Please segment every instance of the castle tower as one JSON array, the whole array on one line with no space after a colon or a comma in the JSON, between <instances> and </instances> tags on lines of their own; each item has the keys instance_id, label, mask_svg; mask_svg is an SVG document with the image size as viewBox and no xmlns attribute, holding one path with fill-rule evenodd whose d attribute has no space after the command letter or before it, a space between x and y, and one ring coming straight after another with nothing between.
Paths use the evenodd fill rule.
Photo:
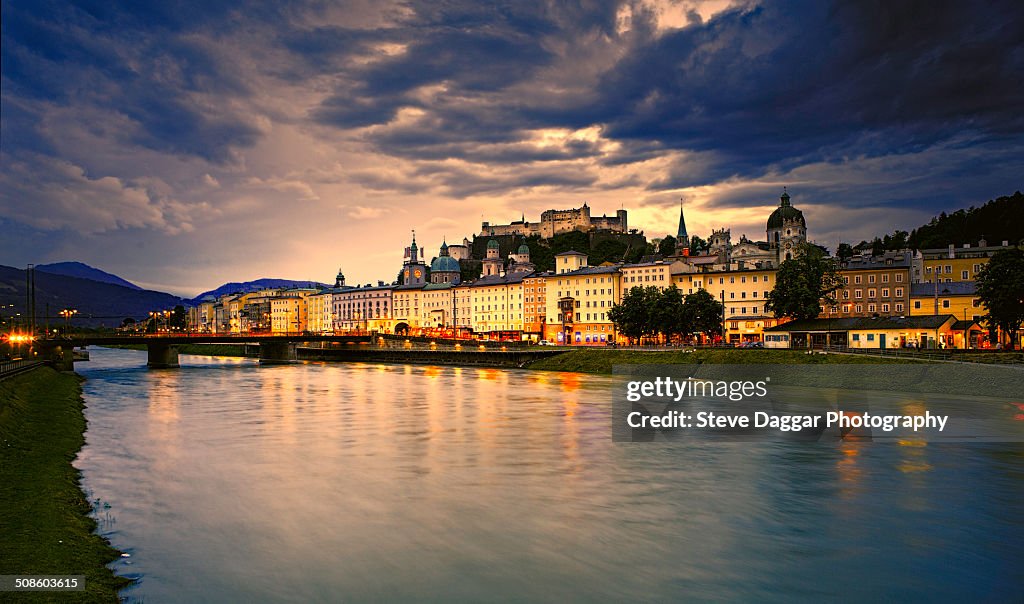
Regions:
<instances>
[{"instance_id":1,"label":"castle tower","mask_svg":"<svg viewBox=\"0 0 1024 604\"><path fill-rule=\"evenodd\" d=\"M500 256L500 247L496 239L490 239L487 245L486 256L482 263L483 272L481 276L498 276L501 274L502 262Z\"/></svg>"}]
</instances>

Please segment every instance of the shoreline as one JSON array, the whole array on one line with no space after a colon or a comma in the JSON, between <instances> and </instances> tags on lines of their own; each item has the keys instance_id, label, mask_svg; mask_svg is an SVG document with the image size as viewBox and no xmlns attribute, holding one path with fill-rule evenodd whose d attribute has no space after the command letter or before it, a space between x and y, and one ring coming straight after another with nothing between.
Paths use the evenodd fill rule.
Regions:
<instances>
[{"instance_id":1,"label":"shoreline","mask_svg":"<svg viewBox=\"0 0 1024 604\"><path fill-rule=\"evenodd\" d=\"M117 575L106 565L118 559L121 553L96 531L97 525L81 483L81 472L72 464L85 444L86 421L81 387L82 377L76 374L61 373L49 367L42 367L0 381L0 531L5 537L0 542L0 575L85 575L85 591L75 592L73 597L58 596L51 592L23 592L22 601L52 601L61 599L96 602L119 602L119 590L131 584L131 580Z\"/></svg>"},{"instance_id":2,"label":"shoreline","mask_svg":"<svg viewBox=\"0 0 1024 604\"><path fill-rule=\"evenodd\" d=\"M304 361L329 363L350 362L459 366L470 368L486 366L501 368L611 375L615 365L641 364L884 364L930 363L924 360L835 353L823 354L807 354L803 351L724 348L697 349L689 352L684 349L666 350L649 350L586 348L558 350L561 354L535 360L520 367L511 365L450 362L437 361L423 362L423 355L410 353L408 359L374 359L375 351L367 351L361 356L354 349L349 359L311 358L299 358L299 362ZM245 346L234 344L186 344L179 347L179 354L205 356L252 357L245 354ZM145 344L108 346L117 349L146 350ZM389 357L401 357L402 349L390 349ZM423 353L424 349L413 349Z\"/></svg>"}]
</instances>

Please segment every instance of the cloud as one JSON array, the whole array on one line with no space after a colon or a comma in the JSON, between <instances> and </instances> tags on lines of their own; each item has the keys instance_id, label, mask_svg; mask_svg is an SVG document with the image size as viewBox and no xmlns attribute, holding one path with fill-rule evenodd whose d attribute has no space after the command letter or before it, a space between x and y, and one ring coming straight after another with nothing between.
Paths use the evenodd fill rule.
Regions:
<instances>
[{"instance_id":1,"label":"cloud","mask_svg":"<svg viewBox=\"0 0 1024 604\"><path fill-rule=\"evenodd\" d=\"M389 212L384 208L379 207L353 206L348 209L347 216L355 220L365 220L378 218L387 214Z\"/></svg>"},{"instance_id":2,"label":"cloud","mask_svg":"<svg viewBox=\"0 0 1024 604\"><path fill-rule=\"evenodd\" d=\"M977 4L929 4L926 11L906 3L793 0L598 0L586 3L377 0L209 3L112 3L10 0L2 8L0 112L0 220L13 229L47 233L45 251L8 237L0 254L28 261L50 250L98 249L98 240L119 249L96 259L123 265L159 283L222 282L221 274L259 274L270 261L305 275L304 263L315 263L327 280L343 259L368 246L403 247L410 227L426 239L475 233L480 213L494 222L590 200L593 207L630 209L630 224L658 235L673 231L675 206L684 197L692 230L730 225L757 238L784 185L808 216L813 237L832 239L916 226L917 217L969 205L1019 188L1024 166L1024 88L1015 85L1024 69L1017 32L1024 29L1024 9L1006 0ZM395 267L376 257L359 263L359 281L389 278ZM289 233L336 232L338 246L288 244ZM251 233L283 233L271 243ZM172 258L187 258L188 270L173 265Z\"/></svg>"},{"instance_id":3,"label":"cloud","mask_svg":"<svg viewBox=\"0 0 1024 604\"><path fill-rule=\"evenodd\" d=\"M154 229L173 234L194 230L194 211L199 209L159 195L152 189L111 176L91 176L81 167L59 159L36 155L14 157L4 154L3 161L5 168L0 174L0 215L42 230L66 230L90 234L119 229Z\"/></svg>"}]
</instances>

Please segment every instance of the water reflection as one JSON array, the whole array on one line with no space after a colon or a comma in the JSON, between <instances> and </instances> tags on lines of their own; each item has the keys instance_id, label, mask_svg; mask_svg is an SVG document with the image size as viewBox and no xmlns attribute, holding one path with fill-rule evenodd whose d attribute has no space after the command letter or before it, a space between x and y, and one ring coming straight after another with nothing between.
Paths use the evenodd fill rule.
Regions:
<instances>
[{"instance_id":1,"label":"water reflection","mask_svg":"<svg viewBox=\"0 0 1024 604\"><path fill-rule=\"evenodd\" d=\"M117 512L111 539L134 553L117 568L144 578L128 595L150 602L204 601L479 600L757 600L905 599L932 593L946 599L1010 599L1019 595L1024 509L1020 496L1023 454L1019 445L921 445L917 443L610 443L608 381L601 377L499 370L352 364L260 367L250 361L183 357L180 371L146 371L141 352L96 350L84 371L90 433L79 462L88 488Z\"/></svg>"}]
</instances>

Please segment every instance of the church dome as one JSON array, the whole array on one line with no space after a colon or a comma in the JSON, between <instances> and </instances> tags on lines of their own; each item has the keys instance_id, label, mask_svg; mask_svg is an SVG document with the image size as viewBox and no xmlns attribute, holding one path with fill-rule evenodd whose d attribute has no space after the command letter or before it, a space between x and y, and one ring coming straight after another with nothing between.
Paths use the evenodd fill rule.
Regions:
<instances>
[{"instance_id":1,"label":"church dome","mask_svg":"<svg viewBox=\"0 0 1024 604\"><path fill-rule=\"evenodd\" d=\"M487 249L499 249L499 245L497 241L493 239L490 239L487 245Z\"/></svg>"},{"instance_id":2,"label":"church dome","mask_svg":"<svg viewBox=\"0 0 1024 604\"><path fill-rule=\"evenodd\" d=\"M529 246L524 243L518 249L518 254L521 255L528 255L530 252Z\"/></svg>"},{"instance_id":3,"label":"church dome","mask_svg":"<svg viewBox=\"0 0 1024 604\"><path fill-rule=\"evenodd\" d=\"M775 209L769 217L767 223L767 229L778 229L782 228L784 221L797 220L801 226L806 227L805 219L801 211L790 205L790 197L787 192L780 197L781 202L779 207Z\"/></svg>"},{"instance_id":4,"label":"church dome","mask_svg":"<svg viewBox=\"0 0 1024 604\"><path fill-rule=\"evenodd\" d=\"M458 261L447 255L442 255L435 259L431 264L430 269L432 273L445 272L452 272L459 273L461 270Z\"/></svg>"}]
</instances>

